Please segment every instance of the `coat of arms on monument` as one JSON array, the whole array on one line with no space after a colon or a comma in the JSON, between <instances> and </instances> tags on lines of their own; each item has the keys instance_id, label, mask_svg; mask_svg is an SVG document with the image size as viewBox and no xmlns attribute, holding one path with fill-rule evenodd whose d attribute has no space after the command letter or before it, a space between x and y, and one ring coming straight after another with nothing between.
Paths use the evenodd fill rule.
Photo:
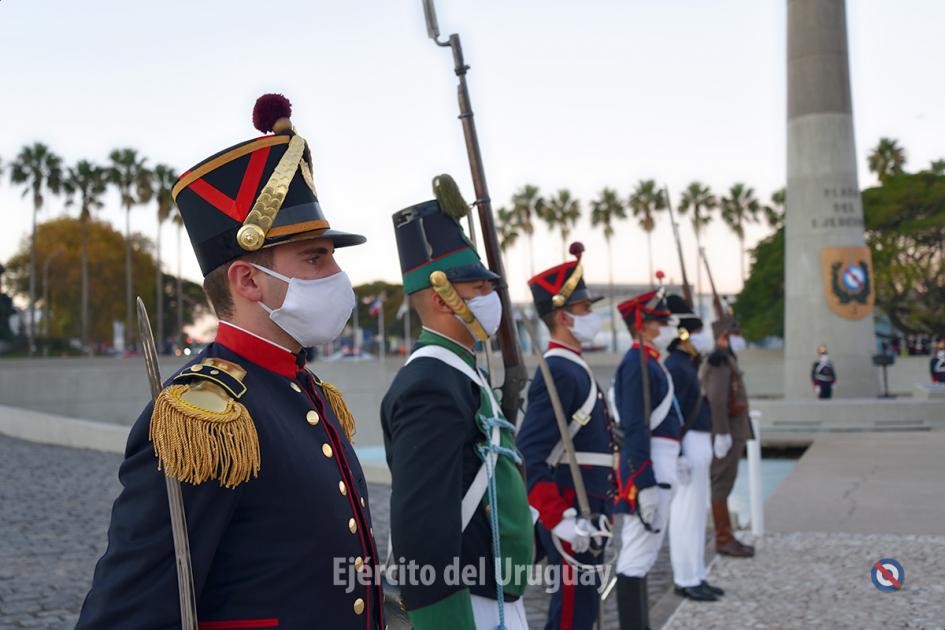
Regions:
<instances>
[{"instance_id":1,"label":"coat of arms on monument","mask_svg":"<svg viewBox=\"0 0 945 630\"><path fill-rule=\"evenodd\" d=\"M868 247L842 247L821 249L822 273L824 290L828 305L835 314L848 319L862 319L871 313L875 301L875 297L871 259L871 254Z\"/></svg>"}]
</instances>

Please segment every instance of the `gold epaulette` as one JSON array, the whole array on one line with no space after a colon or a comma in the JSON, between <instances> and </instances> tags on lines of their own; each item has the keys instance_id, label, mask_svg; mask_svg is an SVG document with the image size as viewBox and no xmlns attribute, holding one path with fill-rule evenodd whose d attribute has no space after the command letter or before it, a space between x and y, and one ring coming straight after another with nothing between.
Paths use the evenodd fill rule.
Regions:
<instances>
[{"instance_id":1,"label":"gold epaulette","mask_svg":"<svg viewBox=\"0 0 945 630\"><path fill-rule=\"evenodd\" d=\"M218 358L208 358L200 363L186 368L174 378L172 384L163 389L155 401L149 433L156 455L165 474L182 482L198 484L216 478L222 487L233 488L259 474L260 452L256 429L247 409L239 400L247 389L242 381L246 370L235 364Z\"/></svg>"},{"instance_id":2,"label":"gold epaulette","mask_svg":"<svg viewBox=\"0 0 945 630\"><path fill-rule=\"evenodd\" d=\"M353 441L352 437L356 434L355 420L345 401L341 392L338 388L331 384L323 381L318 381L321 387L329 404L342 427L349 442Z\"/></svg>"}]
</instances>

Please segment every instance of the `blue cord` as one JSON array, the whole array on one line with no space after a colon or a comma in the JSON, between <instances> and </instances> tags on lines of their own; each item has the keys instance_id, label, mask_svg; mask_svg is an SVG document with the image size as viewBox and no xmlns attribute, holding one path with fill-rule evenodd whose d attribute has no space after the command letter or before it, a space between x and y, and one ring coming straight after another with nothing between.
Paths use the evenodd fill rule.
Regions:
<instances>
[{"instance_id":1,"label":"blue cord","mask_svg":"<svg viewBox=\"0 0 945 630\"><path fill-rule=\"evenodd\" d=\"M501 572L502 555L501 555L495 468L489 454L507 457L518 465L522 463L521 455L515 450L493 444L491 439L492 429L496 428L514 431L514 426L505 419L495 415L489 418L479 415L479 421L487 436L486 442L477 446L478 453L483 459L486 467L488 479L488 497L491 508L490 513L490 522L497 589L497 600L499 623L496 630L507 630L504 614L504 590Z\"/></svg>"}]
</instances>

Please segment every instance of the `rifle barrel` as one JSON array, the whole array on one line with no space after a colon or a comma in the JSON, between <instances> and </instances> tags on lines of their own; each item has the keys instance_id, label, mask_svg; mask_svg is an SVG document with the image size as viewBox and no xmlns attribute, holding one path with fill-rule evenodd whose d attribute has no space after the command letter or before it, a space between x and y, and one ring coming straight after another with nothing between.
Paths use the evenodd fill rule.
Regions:
<instances>
[{"instance_id":1,"label":"rifle barrel","mask_svg":"<svg viewBox=\"0 0 945 630\"><path fill-rule=\"evenodd\" d=\"M451 34L448 43L453 53L454 71L458 78L457 95L461 120L478 211L483 246L489 268L503 279L497 289L502 306L502 316L498 332L499 343L501 348L505 375L502 387L502 409L506 418L515 424L521 404L521 393L528 379L518 340L499 241L497 235L492 207L465 74L470 67L465 64L459 35Z\"/></svg>"}]
</instances>

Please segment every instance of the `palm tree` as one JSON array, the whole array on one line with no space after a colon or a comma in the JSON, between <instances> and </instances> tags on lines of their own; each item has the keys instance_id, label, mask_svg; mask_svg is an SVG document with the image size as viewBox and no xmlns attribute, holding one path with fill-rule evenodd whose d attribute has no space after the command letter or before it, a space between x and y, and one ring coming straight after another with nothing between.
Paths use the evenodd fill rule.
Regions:
<instances>
[{"instance_id":1,"label":"palm tree","mask_svg":"<svg viewBox=\"0 0 945 630\"><path fill-rule=\"evenodd\" d=\"M107 180L117 188L126 214L125 249L126 291L126 311L124 337L125 349L131 349L134 337L132 333L133 311L133 276L131 251L130 214L133 205L145 203L150 200L152 193L150 174L145 166L146 158L139 157L136 150L129 148L113 150L109 156L111 163L107 173Z\"/></svg>"},{"instance_id":2,"label":"palm tree","mask_svg":"<svg viewBox=\"0 0 945 630\"><path fill-rule=\"evenodd\" d=\"M868 164L869 170L875 174L882 184L889 176L894 175L902 174L906 158L904 149L899 145L897 140L888 138L881 138L878 144L869 155L868 160Z\"/></svg>"},{"instance_id":3,"label":"palm tree","mask_svg":"<svg viewBox=\"0 0 945 630\"><path fill-rule=\"evenodd\" d=\"M658 211L664 210L667 206L663 190L657 186L655 180L640 180L631 194L628 201L628 205L634 217L638 218L639 224L647 236L647 240L649 267L649 280L652 287L654 275L651 237L656 224L655 216Z\"/></svg>"},{"instance_id":4,"label":"palm tree","mask_svg":"<svg viewBox=\"0 0 945 630\"><path fill-rule=\"evenodd\" d=\"M29 357L33 354L35 334L36 270L36 232L37 216L44 203L44 192L59 194L62 188L63 172L61 158L50 151L48 147L41 143L23 147L11 167L11 182L25 186L23 196L32 195L33 207L31 241L30 247L29 308L28 327L27 332Z\"/></svg>"},{"instance_id":5,"label":"palm tree","mask_svg":"<svg viewBox=\"0 0 945 630\"><path fill-rule=\"evenodd\" d=\"M526 184L512 196L512 207L510 211L516 228L525 235L528 245L529 267L530 277L535 276L534 267L533 242L534 226L534 219L540 216L546 203L540 194L537 186Z\"/></svg>"},{"instance_id":6,"label":"palm tree","mask_svg":"<svg viewBox=\"0 0 945 630\"><path fill-rule=\"evenodd\" d=\"M679 210L681 215L692 213L690 221L695 235L697 246L697 251L702 251L701 239L703 230L711 221L713 217L712 212L718 205L718 200L709 187L704 185L697 181L693 181L686 188L681 195L679 203ZM703 311L702 268L697 255L696 263L696 290L698 298L700 316Z\"/></svg>"},{"instance_id":7,"label":"palm tree","mask_svg":"<svg viewBox=\"0 0 945 630\"><path fill-rule=\"evenodd\" d=\"M614 225L617 220L622 220L626 218L626 209L617 192L609 188L604 188L600 193L598 198L591 202L591 221L592 227L602 226L608 252L609 279L608 277L610 306L609 310L612 336L612 351L616 353L617 343L617 329L615 321L613 269L612 244L612 238L614 234Z\"/></svg>"},{"instance_id":8,"label":"palm tree","mask_svg":"<svg viewBox=\"0 0 945 630\"><path fill-rule=\"evenodd\" d=\"M945 175L945 159L938 159L931 162L929 167L928 172L934 175L941 176Z\"/></svg>"},{"instance_id":9,"label":"palm tree","mask_svg":"<svg viewBox=\"0 0 945 630\"><path fill-rule=\"evenodd\" d=\"M162 352L165 345L164 326L164 293L161 250L163 222L170 216L175 206L175 202L171 193L173 187L178 177L173 168L163 164L157 164L152 173L153 193L158 205L157 218L158 222L156 240L156 300L158 353Z\"/></svg>"},{"instance_id":10,"label":"palm tree","mask_svg":"<svg viewBox=\"0 0 945 630\"><path fill-rule=\"evenodd\" d=\"M580 201L572 197L568 189L560 189L544 206L539 215L543 219L550 230L558 229L562 242L562 260L566 255L568 239L581 214Z\"/></svg>"},{"instance_id":11,"label":"palm tree","mask_svg":"<svg viewBox=\"0 0 945 630\"><path fill-rule=\"evenodd\" d=\"M177 320L175 340L178 346L183 345L183 299L182 276L182 235L184 224L179 208L173 213L172 220L177 229L177 261L176 290Z\"/></svg>"},{"instance_id":12,"label":"palm tree","mask_svg":"<svg viewBox=\"0 0 945 630\"><path fill-rule=\"evenodd\" d=\"M497 219L496 223L499 239L499 244L501 249L504 253L514 245L520 235L513 212L503 207L497 210Z\"/></svg>"},{"instance_id":13,"label":"palm tree","mask_svg":"<svg viewBox=\"0 0 945 630\"><path fill-rule=\"evenodd\" d=\"M786 197L786 191L784 187L772 193L770 199L771 204L763 206L763 210L768 226L775 230L780 229L784 222Z\"/></svg>"},{"instance_id":14,"label":"palm tree","mask_svg":"<svg viewBox=\"0 0 945 630\"><path fill-rule=\"evenodd\" d=\"M754 194L754 189L741 183L736 183L730 189L727 197L722 197L720 201L722 219L737 236L740 244L740 266L742 283L745 279L745 249L744 245L745 231L745 226L749 223L757 222L757 216L760 210L760 205Z\"/></svg>"},{"instance_id":15,"label":"palm tree","mask_svg":"<svg viewBox=\"0 0 945 630\"><path fill-rule=\"evenodd\" d=\"M81 160L73 167L69 168L64 184L70 192L78 196L77 203L80 212L81 236L81 308L80 316L82 348L88 354L92 354L89 336L89 277L88 236L89 224L93 211L100 209L103 205L101 198L105 191L105 173L104 169L85 160ZM77 202L71 196L66 205L70 206Z\"/></svg>"}]
</instances>

